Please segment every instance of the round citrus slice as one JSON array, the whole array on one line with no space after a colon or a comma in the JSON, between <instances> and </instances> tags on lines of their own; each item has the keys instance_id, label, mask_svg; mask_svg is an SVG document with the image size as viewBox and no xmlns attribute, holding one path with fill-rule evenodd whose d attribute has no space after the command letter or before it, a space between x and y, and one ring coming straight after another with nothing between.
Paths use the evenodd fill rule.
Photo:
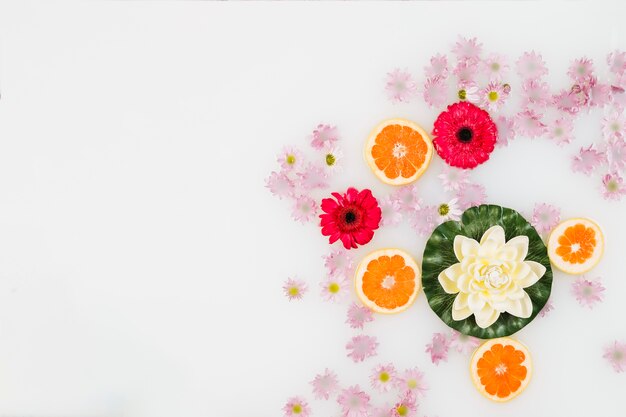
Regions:
<instances>
[{"instance_id":1,"label":"round citrus slice","mask_svg":"<svg viewBox=\"0 0 626 417\"><path fill-rule=\"evenodd\" d=\"M433 152L432 141L426 132L416 123L403 119L390 119L381 123L371 131L365 149L365 159L376 176L385 183L393 185L405 185L417 180L427 168L431 160Z\"/></svg>"},{"instance_id":2,"label":"round citrus slice","mask_svg":"<svg viewBox=\"0 0 626 417\"><path fill-rule=\"evenodd\" d=\"M550 260L555 267L564 272L570 274L581 274L586 272L593 268L600 260L603 254L604 248L604 241L603 234L599 226L591 220L583 218L576 218L563 221L554 229L550 235L548 242L548 252Z\"/></svg>"},{"instance_id":3,"label":"round citrus slice","mask_svg":"<svg viewBox=\"0 0 626 417\"><path fill-rule=\"evenodd\" d=\"M502 402L510 400L520 394L525 389L529 382L532 374L532 364L529 352L526 347L516 340L506 337L489 340L476 349L470 363L470 371L473 382L477 389L486 397L497 402Z\"/></svg>"},{"instance_id":4,"label":"round citrus slice","mask_svg":"<svg viewBox=\"0 0 626 417\"><path fill-rule=\"evenodd\" d=\"M398 313L408 308L414 301L421 287L421 273L418 265L409 254L399 249L383 249L372 252L361 261L355 273L355 285L357 295L363 304L376 312L388 314Z\"/></svg>"}]
</instances>

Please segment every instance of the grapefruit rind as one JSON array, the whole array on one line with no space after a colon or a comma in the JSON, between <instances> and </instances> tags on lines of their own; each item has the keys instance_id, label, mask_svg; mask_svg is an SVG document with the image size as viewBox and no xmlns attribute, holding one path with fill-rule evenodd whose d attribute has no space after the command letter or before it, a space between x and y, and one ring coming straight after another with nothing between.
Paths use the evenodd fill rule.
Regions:
<instances>
[{"instance_id":1,"label":"grapefruit rind","mask_svg":"<svg viewBox=\"0 0 626 417\"><path fill-rule=\"evenodd\" d=\"M578 275L583 274L591 270L598 264L602 257L604 252L604 235L599 225L593 220L586 218L572 218L563 221L556 226L549 235L548 242L548 254L552 265L562 272L572 275ZM565 231L569 227L582 222L587 227L591 227L599 237L592 255L588 260L581 264L573 264L562 259L556 252L559 245L558 239Z\"/></svg>"}]
</instances>

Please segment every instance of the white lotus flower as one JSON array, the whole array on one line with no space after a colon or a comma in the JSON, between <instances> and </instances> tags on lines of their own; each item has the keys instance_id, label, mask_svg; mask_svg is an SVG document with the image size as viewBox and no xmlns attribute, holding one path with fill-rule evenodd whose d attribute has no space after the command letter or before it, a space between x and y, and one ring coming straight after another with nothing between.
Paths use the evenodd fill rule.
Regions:
<instances>
[{"instance_id":1,"label":"white lotus flower","mask_svg":"<svg viewBox=\"0 0 626 417\"><path fill-rule=\"evenodd\" d=\"M474 314L479 327L486 328L495 322L503 312L522 318L530 318L533 308L532 301L524 289L536 283L546 273L546 268L539 263L532 261L525 261L528 251L529 240L527 236L517 236L505 243L504 229L500 226L493 226L484 233L479 244L476 240L460 235L455 236L454 251L459 263L454 264L440 273L438 279L444 290L450 294L457 294L452 307L452 319L462 320Z\"/></svg>"}]
</instances>

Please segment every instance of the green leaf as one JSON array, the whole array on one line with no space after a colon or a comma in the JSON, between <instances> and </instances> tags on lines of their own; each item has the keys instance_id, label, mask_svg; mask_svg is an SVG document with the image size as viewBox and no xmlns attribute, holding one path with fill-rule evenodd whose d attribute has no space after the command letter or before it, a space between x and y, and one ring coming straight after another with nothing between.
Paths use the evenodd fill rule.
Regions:
<instances>
[{"instance_id":1,"label":"green leaf","mask_svg":"<svg viewBox=\"0 0 626 417\"><path fill-rule=\"evenodd\" d=\"M431 309L450 327L464 334L484 339L508 336L518 331L532 321L545 305L550 295L553 276L546 246L532 225L514 210L494 205L482 205L466 209L460 221L449 221L442 224L434 230L425 247L422 264L422 285ZM456 294L447 294L439 282L438 277L441 272L458 261L454 253L453 245L454 239L459 234L479 241L486 230L495 225L499 225L503 227L507 241L516 236L525 235L529 237L529 249L526 260L535 261L546 267L546 271L536 284L524 289L528 294L533 304L533 312L529 318L521 318L502 312L497 321L487 328L483 329L478 326L473 315L463 320L457 321L452 319L452 307Z\"/></svg>"}]
</instances>

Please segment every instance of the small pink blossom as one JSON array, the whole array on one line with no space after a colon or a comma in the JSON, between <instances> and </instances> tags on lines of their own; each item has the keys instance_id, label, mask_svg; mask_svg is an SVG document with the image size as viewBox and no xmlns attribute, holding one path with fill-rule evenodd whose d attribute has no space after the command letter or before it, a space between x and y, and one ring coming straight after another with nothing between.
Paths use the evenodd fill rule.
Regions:
<instances>
[{"instance_id":1,"label":"small pink blossom","mask_svg":"<svg viewBox=\"0 0 626 417\"><path fill-rule=\"evenodd\" d=\"M516 114L515 119L515 129L518 134L531 138L535 138L544 135L547 126L542 121L540 115L533 110L527 109Z\"/></svg>"},{"instance_id":2,"label":"small pink blossom","mask_svg":"<svg viewBox=\"0 0 626 417\"><path fill-rule=\"evenodd\" d=\"M308 164L302 172L298 172L297 174L299 178L299 184L304 190L323 189L327 188L329 186L328 182L328 178L327 174L323 168L315 164Z\"/></svg>"},{"instance_id":3,"label":"small pink blossom","mask_svg":"<svg viewBox=\"0 0 626 417\"><path fill-rule=\"evenodd\" d=\"M434 107L441 107L445 104L447 100L448 86L444 78L438 77L428 78L424 84L423 97L425 101L429 106Z\"/></svg>"},{"instance_id":4,"label":"small pink blossom","mask_svg":"<svg viewBox=\"0 0 626 417\"><path fill-rule=\"evenodd\" d=\"M347 355L349 357L355 362L361 362L370 357L376 356L377 354L378 341L377 341L376 337L364 335L359 335L353 337L346 345L346 349L349 351Z\"/></svg>"},{"instance_id":5,"label":"small pink blossom","mask_svg":"<svg viewBox=\"0 0 626 417\"><path fill-rule=\"evenodd\" d=\"M483 61L483 67L488 76L489 80L498 81L502 80L503 76L508 72L509 67L507 63L506 59L503 55L492 53Z\"/></svg>"},{"instance_id":6,"label":"small pink blossom","mask_svg":"<svg viewBox=\"0 0 626 417\"><path fill-rule=\"evenodd\" d=\"M608 164L610 169L619 170L626 168L626 139L618 138L611 138L603 142L601 146L600 151L606 156L606 160Z\"/></svg>"},{"instance_id":7,"label":"small pink blossom","mask_svg":"<svg viewBox=\"0 0 626 417\"><path fill-rule=\"evenodd\" d=\"M285 417L308 417L310 414L310 408L307 402L302 398L297 396L289 398L283 409Z\"/></svg>"},{"instance_id":8,"label":"small pink blossom","mask_svg":"<svg viewBox=\"0 0 626 417\"><path fill-rule=\"evenodd\" d=\"M266 180L266 188L268 188L272 194L280 198L281 199L285 197L294 197L295 187L294 183L285 172L272 172Z\"/></svg>"},{"instance_id":9,"label":"small pink blossom","mask_svg":"<svg viewBox=\"0 0 626 417\"><path fill-rule=\"evenodd\" d=\"M383 393L388 392L395 383L396 376L396 370L393 364L390 363L386 365L379 365L374 368L370 376L370 382L372 387L377 391Z\"/></svg>"},{"instance_id":10,"label":"small pink blossom","mask_svg":"<svg viewBox=\"0 0 626 417\"><path fill-rule=\"evenodd\" d=\"M353 255L348 251L342 248L338 249L334 249L326 255L322 257L324 260L324 264L328 272L329 276L351 276L353 272L354 262Z\"/></svg>"},{"instance_id":11,"label":"small pink blossom","mask_svg":"<svg viewBox=\"0 0 626 417\"><path fill-rule=\"evenodd\" d=\"M301 223L305 223L310 222L316 219L317 209L317 205L314 199L306 195L302 195L297 198L294 203L292 214L293 219Z\"/></svg>"},{"instance_id":12,"label":"small pink blossom","mask_svg":"<svg viewBox=\"0 0 626 417\"><path fill-rule=\"evenodd\" d=\"M626 52L616 50L608 54L607 59L607 63L609 67L609 71L615 74L620 75L626 73Z\"/></svg>"},{"instance_id":13,"label":"small pink blossom","mask_svg":"<svg viewBox=\"0 0 626 417\"><path fill-rule=\"evenodd\" d=\"M606 156L602 153L595 149L593 144L586 148L581 147L578 154L573 156L572 161L572 168L573 172L580 172L584 174L589 175L600 165L606 161Z\"/></svg>"},{"instance_id":14,"label":"small pink blossom","mask_svg":"<svg viewBox=\"0 0 626 417\"><path fill-rule=\"evenodd\" d=\"M603 118L602 123L602 131L605 139L618 138L624 138L626 135L626 119L623 113L621 113L614 111Z\"/></svg>"},{"instance_id":15,"label":"small pink blossom","mask_svg":"<svg viewBox=\"0 0 626 417\"><path fill-rule=\"evenodd\" d=\"M392 417L415 417L417 413L417 401L415 393L411 390L407 390L401 394L398 402L397 402L392 410Z\"/></svg>"},{"instance_id":16,"label":"small pink blossom","mask_svg":"<svg viewBox=\"0 0 626 417\"><path fill-rule=\"evenodd\" d=\"M320 285L321 289L321 294L322 298L326 301L335 302L340 302L344 301L347 297L349 293L350 289L350 284L349 279L342 275L336 275L334 276L330 276L323 280Z\"/></svg>"},{"instance_id":17,"label":"small pink blossom","mask_svg":"<svg viewBox=\"0 0 626 417\"><path fill-rule=\"evenodd\" d=\"M325 124L319 124L313 132L311 136L311 146L315 149L320 150L327 146L334 144L339 138L338 132L336 127Z\"/></svg>"},{"instance_id":18,"label":"small pink blossom","mask_svg":"<svg viewBox=\"0 0 626 417\"><path fill-rule=\"evenodd\" d=\"M548 133L548 137L560 146L571 143L573 139L573 119L569 116L564 115L560 117L553 120L547 124L546 129Z\"/></svg>"},{"instance_id":19,"label":"small pink blossom","mask_svg":"<svg viewBox=\"0 0 626 417\"><path fill-rule=\"evenodd\" d=\"M596 106L601 107L606 105L610 103L612 98L612 93L611 86L607 84L602 83L598 83L593 77L587 86L585 87L589 89L590 100L589 104L592 106Z\"/></svg>"},{"instance_id":20,"label":"small pink blossom","mask_svg":"<svg viewBox=\"0 0 626 417\"><path fill-rule=\"evenodd\" d=\"M549 299L539 313L540 317L545 317L548 313L554 309L553 303L552 303L551 299Z\"/></svg>"},{"instance_id":21,"label":"small pink blossom","mask_svg":"<svg viewBox=\"0 0 626 417\"><path fill-rule=\"evenodd\" d=\"M481 94L481 90L478 86L474 81L465 81L461 80L458 84L458 88L457 93L459 100L467 101L473 104L479 104L482 99Z\"/></svg>"},{"instance_id":22,"label":"small pink blossom","mask_svg":"<svg viewBox=\"0 0 626 417\"><path fill-rule=\"evenodd\" d=\"M336 374L328 369L325 369L324 374L317 374L314 379L310 383L313 388L313 394L316 399L322 399L327 400L339 390L339 385Z\"/></svg>"},{"instance_id":23,"label":"small pink blossom","mask_svg":"<svg viewBox=\"0 0 626 417\"><path fill-rule=\"evenodd\" d=\"M607 200L614 200L619 201L626 193L626 184L624 184L624 181L620 174L616 172L612 172L604 175L602 179L603 189L603 197Z\"/></svg>"},{"instance_id":24,"label":"small pink blossom","mask_svg":"<svg viewBox=\"0 0 626 417\"><path fill-rule=\"evenodd\" d=\"M379 207L381 208L382 216L380 226L394 226L398 224L402 219L402 214L400 210L400 205L398 201L394 199L391 195L387 195L379 200Z\"/></svg>"},{"instance_id":25,"label":"small pink blossom","mask_svg":"<svg viewBox=\"0 0 626 417\"><path fill-rule=\"evenodd\" d=\"M370 396L360 389L359 385L355 385L341 391L337 399L338 404L341 406L341 417L369 417L369 406Z\"/></svg>"},{"instance_id":26,"label":"small pink blossom","mask_svg":"<svg viewBox=\"0 0 626 417\"><path fill-rule=\"evenodd\" d=\"M306 284L303 280L292 278L288 278L283 286L283 290L285 295L289 301L302 299L303 295L307 292L308 288Z\"/></svg>"},{"instance_id":27,"label":"small pink blossom","mask_svg":"<svg viewBox=\"0 0 626 417\"><path fill-rule=\"evenodd\" d=\"M437 210L437 206L428 205L421 207L412 214L410 218L410 222L413 229L419 234L423 236L429 236L438 224L439 215Z\"/></svg>"},{"instance_id":28,"label":"small pink blossom","mask_svg":"<svg viewBox=\"0 0 626 417\"><path fill-rule=\"evenodd\" d=\"M478 59L482 51L482 44L477 42L477 38L467 38L459 36L457 41L452 50L452 51L457 57L457 59Z\"/></svg>"},{"instance_id":29,"label":"small pink blossom","mask_svg":"<svg viewBox=\"0 0 626 417\"><path fill-rule=\"evenodd\" d=\"M533 51L529 52L526 52L520 57L516 63L517 71L520 76L524 79L537 79L542 77L548 74L548 70L542 58L541 54L538 54Z\"/></svg>"},{"instance_id":30,"label":"small pink blossom","mask_svg":"<svg viewBox=\"0 0 626 417\"><path fill-rule=\"evenodd\" d=\"M541 234L548 234L560 221L560 210L555 206L543 203L537 203L534 208L531 223L537 230Z\"/></svg>"},{"instance_id":31,"label":"small pink blossom","mask_svg":"<svg viewBox=\"0 0 626 417\"><path fill-rule=\"evenodd\" d=\"M526 79L522 86L522 107L526 107L529 105L537 105L535 106L545 107L552 102L552 96L548 84L540 79Z\"/></svg>"},{"instance_id":32,"label":"small pink blossom","mask_svg":"<svg viewBox=\"0 0 626 417\"><path fill-rule=\"evenodd\" d=\"M432 342L426 345L426 352L430 354L432 363L438 365L442 359L445 363L448 358L448 352L450 345L450 341L444 333L440 333L433 334Z\"/></svg>"},{"instance_id":33,"label":"small pink blossom","mask_svg":"<svg viewBox=\"0 0 626 417\"><path fill-rule=\"evenodd\" d=\"M508 85L502 83L498 81L492 81L480 92L481 98L481 106L489 111L494 112L500 110L504 105L509 94L510 88L505 87Z\"/></svg>"},{"instance_id":34,"label":"small pink blossom","mask_svg":"<svg viewBox=\"0 0 626 417\"><path fill-rule=\"evenodd\" d=\"M487 197L486 194L485 189L481 184L470 183L463 187L455 194L458 199L458 203L461 210L465 210L470 207L479 205L484 203Z\"/></svg>"},{"instance_id":35,"label":"small pink blossom","mask_svg":"<svg viewBox=\"0 0 626 417\"><path fill-rule=\"evenodd\" d=\"M557 94L553 95L552 100L554 106L558 109L567 113L571 115L576 115L580 110L584 103L580 99L578 95L568 90L563 90Z\"/></svg>"},{"instance_id":36,"label":"small pink blossom","mask_svg":"<svg viewBox=\"0 0 626 417\"><path fill-rule=\"evenodd\" d=\"M607 360L611 365L615 371L615 372L620 373L626 371L626 343L615 340L613 343L605 347L603 358Z\"/></svg>"},{"instance_id":37,"label":"small pink blossom","mask_svg":"<svg viewBox=\"0 0 626 417\"><path fill-rule=\"evenodd\" d=\"M441 172L438 176L441 182L444 191L458 191L464 186L469 183L469 172L470 171L453 167L445 164Z\"/></svg>"},{"instance_id":38,"label":"small pink blossom","mask_svg":"<svg viewBox=\"0 0 626 417\"><path fill-rule=\"evenodd\" d=\"M352 303L347 312L347 318L346 322L354 329L363 329L365 323L370 322L374 320L373 314L371 309L365 306L361 306L355 303Z\"/></svg>"},{"instance_id":39,"label":"small pink blossom","mask_svg":"<svg viewBox=\"0 0 626 417\"><path fill-rule=\"evenodd\" d=\"M413 367L415 368L408 369L401 373L396 379L396 389L402 392L409 391L413 391L418 397L419 395L423 396L428 389L428 385L424 382L424 374L417 367Z\"/></svg>"},{"instance_id":40,"label":"small pink blossom","mask_svg":"<svg viewBox=\"0 0 626 417\"><path fill-rule=\"evenodd\" d=\"M515 138L515 134L514 119L501 115L499 115L495 120L496 125L498 133L496 145L502 147L507 146L510 141Z\"/></svg>"},{"instance_id":41,"label":"small pink blossom","mask_svg":"<svg viewBox=\"0 0 626 417\"><path fill-rule=\"evenodd\" d=\"M582 276L572 283L571 288L572 293L576 298L580 305L591 309L598 302L603 301L604 293L605 289L599 280L592 281L587 279L583 276Z\"/></svg>"},{"instance_id":42,"label":"small pink blossom","mask_svg":"<svg viewBox=\"0 0 626 417\"><path fill-rule=\"evenodd\" d=\"M397 68L387 74L386 91L389 99L395 103L408 102L416 95L417 86L409 72L405 70L404 71Z\"/></svg>"},{"instance_id":43,"label":"small pink blossom","mask_svg":"<svg viewBox=\"0 0 626 417\"><path fill-rule=\"evenodd\" d=\"M288 146L283 148L282 152L277 156L277 160L283 170L286 171L296 170L301 167L303 163L303 159L302 154L299 150L293 147Z\"/></svg>"},{"instance_id":44,"label":"small pink blossom","mask_svg":"<svg viewBox=\"0 0 626 417\"><path fill-rule=\"evenodd\" d=\"M593 75L593 63L589 58L583 57L584 58L577 59L572 62L568 70L568 75L572 80L577 81L581 81Z\"/></svg>"},{"instance_id":45,"label":"small pink blossom","mask_svg":"<svg viewBox=\"0 0 626 417\"><path fill-rule=\"evenodd\" d=\"M392 195L393 199L398 202L401 211L405 213L410 213L415 211L419 209L422 202L418 195L418 191L416 185L408 185L397 188L396 190Z\"/></svg>"},{"instance_id":46,"label":"small pink blossom","mask_svg":"<svg viewBox=\"0 0 626 417\"><path fill-rule=\"evenodd\" d=\"M458 352L462 354L468 355L474 351L481 343L480 339L461 333L453 329L450 339L450 346Z\"/></svg>"},{"instance_id":47,"label":"small pink blossom","mask_svg":"<svg viewBox=\"0 0 626 417\"><path fill-rule=\"evenodd\" d=\"M424 68L424 73L426 78L432 78L439 77L445 79L448 75L449 70L448 65L447 57L444 55L438 54L430 58L430 65Z\"/></svg>"},{"instance_id":48,"label":"small pink blossom","mask_svg":"<svg viewBox=\"0 0 626 417\"><path fill-rule=\"evenodd\" d=\"M452 73L457 77L460 82L469 82L475 80L478 71L479 61L474 58L465 58L459 60Z\"/></svg>"}]
</instances>

